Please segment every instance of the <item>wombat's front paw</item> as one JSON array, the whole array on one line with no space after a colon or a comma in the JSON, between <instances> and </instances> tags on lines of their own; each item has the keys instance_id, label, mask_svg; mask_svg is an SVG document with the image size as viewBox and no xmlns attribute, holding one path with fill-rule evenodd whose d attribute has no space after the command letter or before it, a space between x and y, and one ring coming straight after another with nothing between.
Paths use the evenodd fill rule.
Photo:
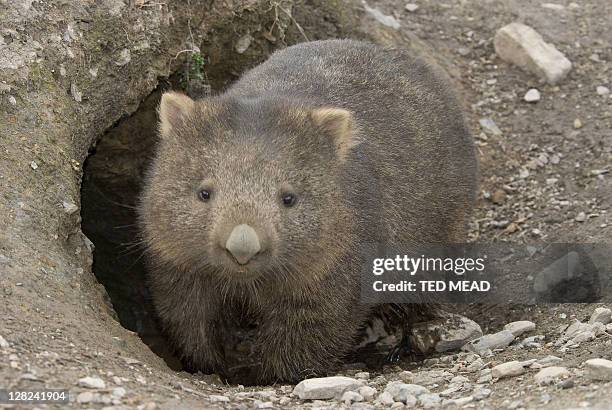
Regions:
<instances>
[{"instance_id":1,"label":"wombat's front paw","mask_svg":"<svg viewBox=\"0 0 612 410\"><path fill-rule=\"evenodd\" d=\"M257 377L258 383L267 384L279 382L296 383L307 378L323 376L330 370L330 365L324 365L317 361L307 363L300 360L299 356L287 355L283 357L279 355L265 357Z\"/></svg>"}]
</instances>

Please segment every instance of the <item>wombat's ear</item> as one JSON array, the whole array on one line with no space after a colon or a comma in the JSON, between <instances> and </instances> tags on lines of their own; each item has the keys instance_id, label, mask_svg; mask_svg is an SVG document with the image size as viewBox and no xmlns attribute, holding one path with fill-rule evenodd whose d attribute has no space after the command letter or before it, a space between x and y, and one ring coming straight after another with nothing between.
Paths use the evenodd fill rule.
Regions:
<instances>
[{"instance_id":1,"label":"wombat's ear","mask_svg":"<svg viewBox=\"0 0 612 410\"><path fill-rule=\"evenodd\" d=\"M167 92L162 95L159 107L160 129L162 137L166 137L174 127L176 127L183 119L187 115L192 112L195 106L195 103L192 99L185 95L177 92Z\"/></svg>"},{"instance_id":2,"label":"wombat's ear","mask_svg":"<svg viewBox=\"0 0 612 410\"><path fill-rule=\"evenodd\" d=\"M350 150L361 142L355 135L355 128L353 116L351 112L344 109L332 107L315 108L311 113L312 119L316 125L323 129L326 134L332 138L338 158L343 162Z\"/></svg>"}]
</instances>

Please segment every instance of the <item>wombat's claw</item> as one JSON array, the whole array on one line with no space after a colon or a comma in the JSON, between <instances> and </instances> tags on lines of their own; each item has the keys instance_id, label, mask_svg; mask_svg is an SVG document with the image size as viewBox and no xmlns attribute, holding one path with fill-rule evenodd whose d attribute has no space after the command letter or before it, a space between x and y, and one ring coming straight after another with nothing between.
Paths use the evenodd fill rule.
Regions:
<instances>
[{"instance_id":1,"label":"wombat's claw","mask_svg":"<svg viewBox=\"0 0 612 410\"><path fill-rule=\"evenodd\" d=\"M387 361L391 363L395 363L399 362L402 356L406 355L411 353L411 350L409 340L407 337L403 337L397 345L393 347L387 356Z\"/></svg>"}]
</instances>

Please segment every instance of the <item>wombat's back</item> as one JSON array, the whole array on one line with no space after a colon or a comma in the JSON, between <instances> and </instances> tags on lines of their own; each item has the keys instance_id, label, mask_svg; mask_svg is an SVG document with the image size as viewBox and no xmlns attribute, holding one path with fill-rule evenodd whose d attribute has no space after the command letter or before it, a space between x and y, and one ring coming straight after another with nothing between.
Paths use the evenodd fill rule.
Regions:
<instances>
[{"instance_id":1,"label":"wombat's back","mask_svg":"<svg viewBox=\"0 0 612 410\"><path fill-rule=\"evenodd\" d=\"M264 97L297 99L307 104L345 108L352 111L363 143L354 149L350 158L346 186L365 193L369 198L360 197L359 192L355 193L356 206L368 207L376 220L363 221L368 224L374 223L383 229L366 229L371 237L366 239L384 240L397 245L407 242L435 243L463 241L465 223L474 199L477 167L473 144L458 103L445 76L439 70L407 52L385 49L371 44L348 40L327 40L300 44L275 53L270 59L249 72L228 90L228 94L237 98Z\"/></svg>"}]
</instances>

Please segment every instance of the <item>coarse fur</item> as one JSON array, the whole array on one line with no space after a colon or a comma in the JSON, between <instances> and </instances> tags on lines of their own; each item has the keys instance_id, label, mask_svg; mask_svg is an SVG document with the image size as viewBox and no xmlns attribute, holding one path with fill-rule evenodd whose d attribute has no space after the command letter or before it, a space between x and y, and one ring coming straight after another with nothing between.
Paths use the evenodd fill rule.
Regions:
<instances>
[{"instance_id":1,"label":"coarse fur","mask_svg":"<svg viewBox=\"0 0 612 410\"><path fill-rule=\"evenodd\" d=\"M232 317L257 317L256 355L261 359L256 382L291 381L332 370L355 343L356 335L377 307L360 303L361 244L370 243L393 245L462 242L476 190L477 168L473 143L459 106L445 76L416 56L352 40L327 40L300 44L274 53L267 61L248 72L223 94L196 101L176 93L165 94L160 105L160 141L146 181L140 204L140 223L151 267L150 278L153 300L163 325L182 356L196 368L224 372L223 333ZM262 251L244 266L236 263L223 247L230 230L240 223L253 227L262 241ZM296 195L295 206L285 207L280 199L288 192ZM212 194L205 203L197 197L203 188Z\"/></svg>"}]
</instances>

